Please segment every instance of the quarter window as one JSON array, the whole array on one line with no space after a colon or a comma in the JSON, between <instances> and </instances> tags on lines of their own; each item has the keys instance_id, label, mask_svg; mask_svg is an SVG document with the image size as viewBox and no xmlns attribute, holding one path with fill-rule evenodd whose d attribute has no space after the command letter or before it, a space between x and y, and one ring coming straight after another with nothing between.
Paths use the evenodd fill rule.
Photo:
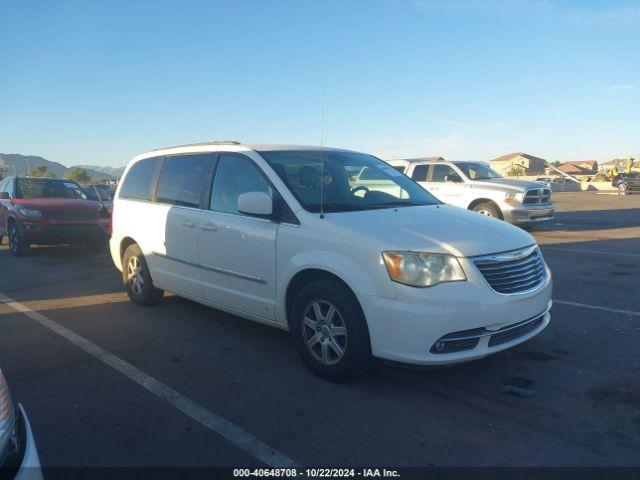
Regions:
<instances>
[{"instance_id":1,"label":"quarter window","mask_svg":"<svg viewBox=\"0 0 640 480\"><path fill-rule=\"evenodd\" d=\"M120 189L119 197L127 199L146 200L151 200L151 186L156 168L161 157L155 157L138 161L130 168L126 176Z\"/></svg>"},{"instance_id":2,"label":"quarter window","mask_svg":"<svg viewBox=\"0 0 640 480\"><path fill-rule=\"evenodd\" d=\"M200 199L211 165L212 156L208 154L194 154L192 155L180 155L167 157L161 171L158 182L156 200L159 203L196 208L200 206Z\"/></svg>"},{"instance_id":3,"label":"quarter window","mask_svg":"<svg viewBox=\"0 0 640 480\"><path fill-rule=\"evenodd\" d=\"M244 156L228 155L222 154L219 159L214 179L210 204L210 209L218 212L244 215L237 210L238 197L242 194L257 191L268 193L273 199L273 190L256 165L250 160Z\"/></svg>"}]
</instances>

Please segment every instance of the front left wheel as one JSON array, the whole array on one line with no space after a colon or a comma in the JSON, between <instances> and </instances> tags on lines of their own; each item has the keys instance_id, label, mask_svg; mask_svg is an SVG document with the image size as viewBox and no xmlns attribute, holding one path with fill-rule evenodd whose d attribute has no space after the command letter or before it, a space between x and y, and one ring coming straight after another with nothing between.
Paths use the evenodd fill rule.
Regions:
<instances>
[{"instance_id":1,"label":"front left wheel","mask_svg":"<svg viewBox=\"0 0 640 480\"><path fill-rule=\"evenodd\" d=\"M14 221L9 226L9 248L12 255L17 257L27 255L30 247L28 243L26 243L18 227Z\"/></svg>"},{"instance_id":2,"label":"front left wheel","mask_svg":"<svg viewBox=\"0 0 640 480\"><path fill-rule=\"evenodd\" d=\"M476 205L472 208L472 210L483 215L488 216L493 218L502 219L502 215L499 208L494 204L490 202L484 202Z\"/></svg>"},{"instance_id":3,"label":"front left wheel","mask_svg":"<svg viewBox=\"0 0 640 480\"><path fill-rule=\"evenodd\" d=\"M366 321L355 296L343 285L336 281L325 279L310 283L298 293L294 300L289 321L289 328L296 349L309 370L321 378L336 382L346 382L357 378L365 374L372 364L372 358L370 339Z\"/></svg>"},{"instance_id":4,"label":"front left wheel","mask_svg":"<svg viewBox=\"0 0 640 480\"><path fill-rule=\"evenodd\" d=\"M132 244L127 248L123 257L122 266L123 283L127 294L131 301L139 305L153 305L158 303L164 294L163 290L154 287L149 270L142 252L140 248L137 244Z\"/></svg>"}]
</instances>

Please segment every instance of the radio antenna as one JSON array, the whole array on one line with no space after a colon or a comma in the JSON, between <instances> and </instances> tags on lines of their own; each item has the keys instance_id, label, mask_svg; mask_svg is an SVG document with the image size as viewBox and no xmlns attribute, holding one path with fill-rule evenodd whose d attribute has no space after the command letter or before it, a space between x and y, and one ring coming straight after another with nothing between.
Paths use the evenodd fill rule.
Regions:
<instances>
[{"instance_id":1,"label":"radio antenna","mask_svg":"<svg viewBox=\"0 0 640 480\"><path fill-rule=\"evenodd\" d=\"M324 142L324 91L321 95L320 116L321 129L320 146L320 218L323 219L324 217L324 200L323 196L324 190L324 160L323 156Z\"/></svg>"}]
</instances>

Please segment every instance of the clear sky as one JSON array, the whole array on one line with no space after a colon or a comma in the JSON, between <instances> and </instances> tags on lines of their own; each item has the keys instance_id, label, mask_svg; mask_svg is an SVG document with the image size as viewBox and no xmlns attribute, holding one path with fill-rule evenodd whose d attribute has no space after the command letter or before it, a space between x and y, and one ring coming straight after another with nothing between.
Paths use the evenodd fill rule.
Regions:
<instances>
[{"instance_id":1,"label":"clear sky","mask_svg":"<svg viewBox=\"0 0 640 480\"><path fill-rule=\"evenodd\" d=\"M248 143L289 143L320 144L320 94L325 93L325 144L369 152L385 158L441 155L451 159L487 159L519 150L552 160L609 159L618 156L640 156L640 1L410 0L285 0L167 1L154 0L62 1L0 0L0 152L40 155L65 164L123 165L135 154L160 146L218 139L233 139Z\"/></svg>"}]
</instances>

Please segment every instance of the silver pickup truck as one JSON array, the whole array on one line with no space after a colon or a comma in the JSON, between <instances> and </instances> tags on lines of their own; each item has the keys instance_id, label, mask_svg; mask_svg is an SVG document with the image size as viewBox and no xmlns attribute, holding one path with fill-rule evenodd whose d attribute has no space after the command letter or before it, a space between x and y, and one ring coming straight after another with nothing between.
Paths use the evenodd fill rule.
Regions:
<instances>
[{"instance_id":1,"label":"silver pickup truck","mask_svg":"<svg viewBox=\"0 0 640 480\"><path fill-rule=\"evenodd\" d=\"M444 203L475 211L485 215L501 219L528 230L537 224L553 219L554 211L550 188L542 183L504 178L484 163L469 161L452 162L437 160L411 159L409 160L391 160L387 161L392 167L410 177Z\"/></svg>"}]
</instances>

